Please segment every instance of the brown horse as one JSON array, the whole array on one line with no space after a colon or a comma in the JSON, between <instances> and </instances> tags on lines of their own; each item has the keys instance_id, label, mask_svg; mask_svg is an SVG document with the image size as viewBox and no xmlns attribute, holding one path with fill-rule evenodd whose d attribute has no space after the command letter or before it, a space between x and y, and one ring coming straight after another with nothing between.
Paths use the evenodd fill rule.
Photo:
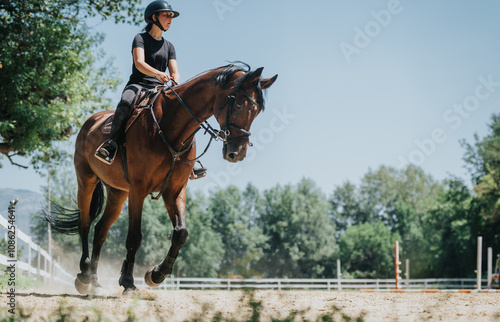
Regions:
<instances>
[{"instance_id":1,"label":"brown horse","mask_svg":"<svg viewBox=\"0 0 500 322\"><path fill-rule=\"evenodd\" d=\"M77 210L70 212L60 206L47 216L54 229L66 233L80 233L82 252L79 272L74 285L81 294L88 294L91 285L94 292L102 290L97 278L97 271L101 248L107 236L109 228L119 217L124 202L129 198L129 225L126 243L127 254L122 267L119 284L124 287L124 293L136 290L133 277L133 271L136 253L141 243L141 219L144 200L151 193L160 192L174 228L171 247L162 262L148 270L144 279L149 286L158 286L172 271L173 265L188 235L184 215L186 198L185 189L196 159L196 149L194 134L209 117L214 116L221 127L221 131L213 130L212 134L224 141L223 156L227 161L238 162L245 158L250 134L249 130L254 118L264 109L263 89L269 88L278 76L266 79L261 78L262 68L253 71L234 65L228 65L202 73L183 84L173 88L165 87L156 98L149 112L144 110L126 132L126 153L118 151L116 158L110 166L93 157L97 148L107 137L102 128L112 111L99 112L90 117L84 124L77 137L75 147L74 164L78 180ZM99 214L104 203L103 184L106 188L107 200L103 215L96 225L92 253L89 258L88 236L91 223Z\"/></svg>"}]
</instances>

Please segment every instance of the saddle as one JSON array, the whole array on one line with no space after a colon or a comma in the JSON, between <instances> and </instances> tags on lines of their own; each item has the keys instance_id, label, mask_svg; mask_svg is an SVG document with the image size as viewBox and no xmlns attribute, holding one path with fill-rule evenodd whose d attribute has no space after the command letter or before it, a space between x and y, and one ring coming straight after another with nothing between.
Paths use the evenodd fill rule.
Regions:
<instances>
[{"instance_id":1,"label":"saddle","mask_svg":"<svg viewBox=\"0 0 500 322\"><path fill-rule=\"evenodd\" d=\"M137 93L132 106L132 112L128 119L126 123L125 130L125 134L130 127L146 108L151 106L156 98L163 88L162 86L158 86L152 89L142 89ZM112 123L114 118L114 113L106 119L106 120L101 130L103 134L109 134L111 130Z\"/></svg>"}]
</instances>

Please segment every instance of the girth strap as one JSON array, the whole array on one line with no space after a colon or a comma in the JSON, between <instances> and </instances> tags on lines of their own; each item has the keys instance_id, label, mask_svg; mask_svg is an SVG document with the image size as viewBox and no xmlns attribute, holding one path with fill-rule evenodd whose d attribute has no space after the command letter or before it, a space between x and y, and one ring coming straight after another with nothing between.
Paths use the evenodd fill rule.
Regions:
<instances>
[{"instance_id":1,"label":"girth strap","mask_svg":"<svg viewBox=\"0 0 500 322\"><path fill-rule=\"evenodd\" d=\"M181 151L176 151L168 142L163 131L162 131L154 113L153 108L153 104L158 94L154 98L150 106L144 107L149 109L151 113L154 122L160 136L162 140L167 147L171 155L171 163L169 171L167 174L165 181L159 193L155 196L151 193L152 200L158 200L163 193L166 187L172 176L176 161L180 161L181 156L192 148L194 144L193 140L186 148L179 150Z\"/></svg>"}]
</instances>

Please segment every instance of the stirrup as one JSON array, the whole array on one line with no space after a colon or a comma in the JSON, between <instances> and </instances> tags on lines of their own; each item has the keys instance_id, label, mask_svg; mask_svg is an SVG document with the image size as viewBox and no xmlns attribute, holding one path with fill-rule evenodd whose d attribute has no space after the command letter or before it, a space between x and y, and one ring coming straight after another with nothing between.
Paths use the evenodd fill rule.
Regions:
<instances>
[{"instance_id":1,"label":"stirrup","mask_svg":"<svg viewBox=\"0 0 500 322\"><path fill-rule=\"evenodd\" d=\"M191 180L196 180L205 177L207 173L207 169L204 167L200 161L197 161L200 165L202 167L198 168L193 168L191 172L190 179Z\"/></svg>"},{"instance_id":2,"label":"stirrup","mask_svg":"<svg viewBox=\"0 0 500 322\"><path fill-rule=\"evenodd\" d=\"M207 169L205 168L200 168L198 169L193 169L191 172L190 178L191 180L195 180L200 179L206 176L207 172Z\"/></svg>"},{"instance_id":3,"label":"stirrup","mask_svg":"<svg viewBox=\"0 0 500 322\"><path fill-rule=\"evenodd\" d=\"M100 145L97 149L95 153L95 157L101 161L109 165L111 165L113 162L115 158L118 147L116 143L114 141L110 140L106 140L105 142ZM111 155L107 155L102 152L101 150L106 150L106 152L111 152L103 146L107 145L106 144L112 149Z\"/></svg>"}]
</instances>

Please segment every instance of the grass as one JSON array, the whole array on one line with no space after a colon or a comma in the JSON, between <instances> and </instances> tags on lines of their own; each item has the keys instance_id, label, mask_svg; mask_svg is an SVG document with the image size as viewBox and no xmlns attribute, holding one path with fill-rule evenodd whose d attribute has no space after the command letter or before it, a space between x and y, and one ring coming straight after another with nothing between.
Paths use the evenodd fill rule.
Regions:
<instances>
[{"instance_id":1,"label":"grass","mask_svg":"<svg viewBox=\"0 0 500 322\"><path fill-rule=\"evenodd\" d=\"M39 287L43 285L43 283L32 277L25 276L21 274L17 273L14 280L15 286L9 284L9 275L4 271L0 271L0 290L5 291L11 288L15 288L17 290L23 290L35 288Z\"/></svg>"}]
</instances>

